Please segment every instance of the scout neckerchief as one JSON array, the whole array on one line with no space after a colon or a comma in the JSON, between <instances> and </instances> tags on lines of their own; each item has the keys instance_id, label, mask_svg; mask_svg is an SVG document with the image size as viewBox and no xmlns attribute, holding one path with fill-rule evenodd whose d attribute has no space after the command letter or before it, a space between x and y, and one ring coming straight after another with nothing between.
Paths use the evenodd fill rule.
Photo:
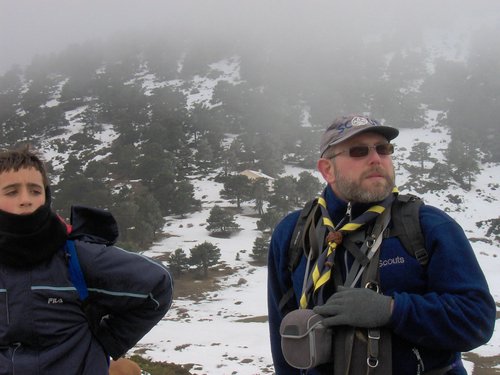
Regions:
<instances>
[{"instance_id":1,"label":"scout neckerchief","mask_svg":"<svg viewBox=\"0 0 500 375\"><path fill-rule=\"evenodd\" d=\"M355 219L345 224L342 222L335 226L329 216L326 203L325 192L318 198L318 207L320 208L321 216L315 225L311 225L308 231L305 235L314 235L319 236L317 241L310 241L312 248L317 244L323 248L319 251L319 255L310 273L305 279L303 290L300 300L300 308L307 308L312 297L314 305L320 305L324 303L322 292L322 288L331 277L332 267L334 262L335 250L342 241L343 235L357 230L366 224L374 220L389 207L398 191L395 186L391 194L379 204L374 205L368 209L362 214ZM309 270L309 264L312 255L316 249L304 248L308 254L308 261L306 272ZM324 239L325 228L328 233Z\"/></svg>"}]
</instances>

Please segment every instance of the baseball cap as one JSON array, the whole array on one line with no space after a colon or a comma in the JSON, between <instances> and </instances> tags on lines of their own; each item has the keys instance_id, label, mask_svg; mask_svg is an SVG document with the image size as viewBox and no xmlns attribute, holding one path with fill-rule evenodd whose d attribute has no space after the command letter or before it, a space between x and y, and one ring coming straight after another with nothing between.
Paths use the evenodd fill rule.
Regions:
<instances>
[{"instance_id":1,"label":"baseball cap","mask_svg":"<svg viewBox=\"0 0 500 375\"><path fill-rule=\"evenodd\" d=\"M395 128L381 125L378 121L362 115L350 115L336 118L323 134L321 138L320 149L320 156L322 157L324 153L329 147L340 143L348 139L357 134L365 132L373 132L381 134L389 141L397 137L399 133L399 130Z\"/></svg>"}]
</instances>

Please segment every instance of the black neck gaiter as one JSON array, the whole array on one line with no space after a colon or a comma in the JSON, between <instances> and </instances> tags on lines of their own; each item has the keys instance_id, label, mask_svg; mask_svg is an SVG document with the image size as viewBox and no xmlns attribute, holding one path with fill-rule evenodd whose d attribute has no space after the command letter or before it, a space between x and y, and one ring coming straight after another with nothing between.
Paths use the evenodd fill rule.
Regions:
<instances>
[{"instance_id":1,"label":"black neck gaiter","mask_svg":"<svg viewBox=\"0 0 500 375\"><path fill-rule=\"evenodd\" d=\"M0 264L4 264L8 266L28 268L47 260L51 258L55 252L62 248L67 238L67 231L65 225L51 209L50 200L50 194L47 189L46 193L47 199L45 204L29 215L19 215L13 214L0 210Z\"/></svg>"}]
</instances>

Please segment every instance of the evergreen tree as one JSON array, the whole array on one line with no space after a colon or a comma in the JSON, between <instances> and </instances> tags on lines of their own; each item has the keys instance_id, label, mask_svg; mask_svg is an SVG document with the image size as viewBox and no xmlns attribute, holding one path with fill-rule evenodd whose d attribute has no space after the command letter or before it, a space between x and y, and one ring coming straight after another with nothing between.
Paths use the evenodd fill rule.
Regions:
<instances>
[{"instance_id":1,"label":"evergreen tree","mask_svg":"<svg viewBox=\"0 0 500 375\"><path fill-rule=\"evenodd\" d=\"M469 129L459 129L454 130L452 134L452 138L447 150L446 155L448 163L452 168L453 175L456 181L465 189L470 190L472 186L472 182L475 181L475 174L480 171L479 164L479 146L477 141L477 137L473 131Z\"/></svg>"},{"instance_id":2,"label":"evergreen tree","mask_svg":"<svg viewBox=\"0 0 500 375\"><path fill-rule=\"evenodd\" d=\"M183 272L189 268L189 259L181 248L179 248L174 251L175 252L170 254L168 261L169 268L173 273L174 277L180 277Z\"/></svg>"},{"instance_id":3,"label":"evergreen tree","mask_svg":"<svg viewBox=\"0 0 500 375\"><path fill-rule=\"evenodd\" d=\"M171 197L170 208L170 212L174 214L183 214L194 211L200 208L201 202L194 197L194 188L192 184L187 180L183 180L175 183L175 189Z\"/></svg>"},{"instance_id":4,"label":"evergreen tree","mask_svg":"<svg viewBox=\"0 0 500 375\"><path fill-rule=\"evenodd\" d=\"M203 171L208 171L209 166L213 163L214 159L214 153L207 139L203 138L198 141L196 153L196 157L195 159L197 163Z\"/></svg>"},{"instance_id":5,"label":"evergreen tree","mask_svg":"<svg viewBox=\"0 0 500 375\"><path fill-rule=\"evenodd\" d=\"M153 242L158 234L164 226L165 221L162 215L158 201L154 198L152 194L145 189L135 189L123 188L117 195L112 198L114 202L112 211L118 223L120 234L120 241L127 244L131 247L143 249L147 249Z\"/></svg>"},{"instance_id":6,"label":"evergreen tree","mask_svg":"<svg viewBox=\"0 0 500 375\"><path fill-rule=\"evenodd\" d=\"M261 219L257 221L256 226L257 224L257 229L263 232L269 231L272 235L272 233L277 224L283 216L283 215L279 210L275 209L271 209L262 215Z\"/></svg>"},{"instance_id":7,"label":"evergreen tree","mask_svg":"<svg viewBox=\"0 0 500 375\"><path fill-rule=\"evenodd\" d=\"M238 163L237 154L234 148L230 147L228 148L222 152L222 161L224 177L226 177L232 172L236 172L238 167Z\"/></svg>"},{"instance_id":8,"label":"evergreen tree","mask_svg":"<svg viewBox=\"0 0 500 375\"><path fill-rule=\"evenodd\" d=\"M136 178L134 171L136 171L135 164L136 166L137 149L134 145L130 144L125 144L113 148L111 157L114 162L111 166L111 171L115 173L117 178L121 178L126 177L131 178Z\"/></svg>"},{"instance_id":9,"label":"evergreen tree","mask_svg":"<svg viewBox=\"0 0 500 375\"><path fill-rule=\"evenodd\" d=\"M421 178L425 172L425 168L424 164L427 160L432 162L437 160L431 157L429 150L430 148L430 144L423 142L419 142L414 144L410 153L408 159L412 161L418 161L420 164L420 172Z\"/></svg>"},{"instance_id":10,"label":"evergreen tree","mask_svg":"<svg viewBox=\"0 0 500 375\"><path fill-rule=\"evenodd\" d=\"M255 201L255 209L257 210L258 214L262 216L264 212L264 205L269 196L268 181L266 178L259 178L252 182L252 189L251 196Z\"/></svg>"},{"instance_id":11,"label":"evergreen tree","mask_svg":"<svg viewBox=\"0 0 500 375\"><path fill-rule=\"evenodd\" d=\"M255 168L270 176L276 176L284 170L283 166L281 148L281 142L274 136L270 133L267 132L259 135L254 148L257 161L255 164Z\"/></svg>"},{"instance_id":12,"label":"evergreen tree","mask_svg":"<svg viewBox=\"0 0 500 375\"><path fill-rule=\"evenodd\" d=\"M437 162L433 166L429 172L429 183L426 184L430 190L436 190L445 189L450 186L450 167L442 163Z\"/></svg>"},{"instance_id":13,"label":"evergreen tree","mask_svg":"<svg viewBox=\"0 0 500 375\"><path fill-rule=\"evenodd\" d=\"M262 264L266 264L267 262L267 258L270 240L270 237L265 236L263 237L258 237L255 239L251 254L250 255L255 261Z\"/></svg>"},{"instance_id":14,"label":"evergreen tree","mask_svg":"<svg viewBox=\"0 0 500 375\"><path fill-rule=\"evenodd\" d=\"M310 172L304 171L299 174L299 177L296 184L296 188L298 197L300 204L304 204L313 197L319 194L323 188L323 184L314 176Z\"/></svg>"},{"instance_id":15,"label":"evergreen tree","mask_svg":"<svg viewBox=\"0 0 500 375\"><path fill-rule=\"evenodd\" d=\"M274 180L272 194L269 201L270 205L280 212L285 213L289 212L297 207L299 202L297 188L297 179L292 176L285 176Z\"/></svg>"},{"instance_id":16,"label":"evergreen tree","mask_svg":"<svg viewBox=\"0 0 500 375\"><path fill-rule=\"evenodd\" d=\"M141 243L150 245L157 237L157 234L161 231L165 223L165 220L160 209L160 205L153 195L148 191L144 190L141 194L136 194L135 200L139 208L136 220L137 224L141 223L146 224L148 229L143 228L142 233L144 239Z\"/></svg>"},{"instance_id":17,"label":"evergreen tree","mask_svg":"<svg viewBox=\"0 0 500 375\"><path fill-rule=\"evenodd\" d=\"M211 210L209 216L207 220L207 230L213 233L219 233L226 234L236 230L239 226L234 220L234 216L229 211L225 210L216 204Z\"/></svg>"},{"instance_id":18,"label":"evergreen tree","mask_svg":"<svg viewBox=\"0 0 500 375\"><path fill-rule=\"evenodd\" d=\"M219 261L220 257L220 249L216 246L206 241L198 245L197 245L190 250L191 254L190 260L190 264L197 267L198 269L203 271L203 277L206 278L208 277L208 271L209 267L216 265Z\"/></svg>"},{"instance_id":19,"label":"evergreen tree","mask_svg":"<svg viewBox=\"0 0 500 375\"><path fill-rule=\"evenodd\" d=\"M59 182L54 193L54 206L59 213L64 217L69 217L71 205L82 205L104 209L110 209L112 202L111 194L109 188L100 180L93 181L80 174L76 174L64 179Z\"/></svg>"},{"instance_id":20,"label":"evergreen tree","mask_svg":"<svg viewBox=\"0 0 500 375\"><path fill-rule=\"evenodd\" d=\"M112 212L117 222L120 235L118 239L118 245L128 249L138 248L138 242L141 240L137 237L140 233L136 232L136 226L137 212L139 211L139 207L133 199L130 199L131 193L127 188L125 191L121 191L115 198L115 204L112 209Z\"/></svg>"},{"instance_id":21,"label":"evergreen tree","mask_svg":"<svg viewBox=\"0 0 500 375\"><path fill-rule=\"evenodd\" d=\"M243 175L237 174L239 175L233 175L227 176L224 180L224 189L220 193L221 197L225 199L236 200L237 207L240 208L241 202L249 199L252 187L251 184L251 180L247 177Z\"/></svg>"}]
</instances>

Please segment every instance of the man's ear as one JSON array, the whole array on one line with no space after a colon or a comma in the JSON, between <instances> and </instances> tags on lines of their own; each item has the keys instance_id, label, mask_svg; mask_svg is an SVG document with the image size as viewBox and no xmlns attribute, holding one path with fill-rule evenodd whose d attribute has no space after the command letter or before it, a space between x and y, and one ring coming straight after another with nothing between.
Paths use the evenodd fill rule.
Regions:
<instances>
[{"instance_id":1,"label":"man's ear","mask_svg":"<svg viewBox=\"0 0 500 375\"><path fill-rule=\"evenodd\" d=\"M328 184L332 185L335 180L334 166L332 161L328 159L322 158L320 158L317 163L317 168L318 170L322 175L324 179Z\"/></svg>"}]
</instances>

